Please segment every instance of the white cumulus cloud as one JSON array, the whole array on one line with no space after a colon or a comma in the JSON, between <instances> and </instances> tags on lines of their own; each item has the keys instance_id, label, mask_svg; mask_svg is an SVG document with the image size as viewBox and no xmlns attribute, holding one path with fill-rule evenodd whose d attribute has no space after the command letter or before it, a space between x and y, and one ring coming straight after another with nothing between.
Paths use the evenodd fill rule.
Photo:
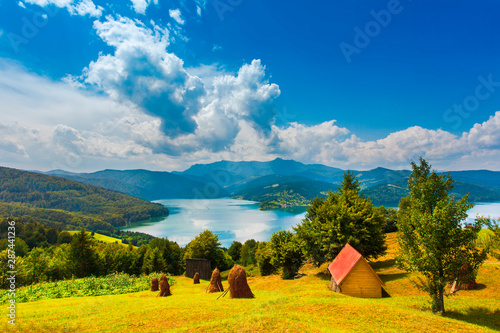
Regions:
<instances>
[{"instance_id":1,"label":"white cumulus cloud","mask_svg":"<svg viewBox=\"0 0 500 333\"><path fill-rule=\"evenodd\" d=\"M140 14L145 14L147 8L151 3L158 4L158 0L131 0L132 4L133 7L136 12Z\"/></svg>"},{"instance_id":2,"label":"white cumulus cloud","mask_svg":"<svg viewBox=\"0 0 500 333\"><path fill-rule=\"evenodd\" d=\"M177 155L202 149L211 152L226 150L232 144L240 131L242 122L248 123L252 128L265 135L269 135L276 112L273 101L280 95L279 87L267 81L265 77L265 68L258 59L244 65L234 75L218 70L216 66L201 66L197 68L185 68L182 60L172 53L168 52L169 42L169 31L156 25L152 22L147 25L138 20L120 17L115 18L108 16L104 22L96 21L94 26L100 38L115 49L114 54L103 54L85 69L83 75L84 83L96 86L104 91L116 101L137 108L146 114L155 117L160 125L160 137L148 141L154 151L173 155Z\"/></svg>"},{"instance_id":3,"label":"white cumulus cloud","mask_svg":"<svg viewBox=\"0 0 500 333\"><path fill-rule=\"evenodd\" d=\"M175 9L173 10L169 10L169 13L170 17L174 19L178 24L183 25L185 22L183 18L182 17L181 13L179 9Z\"/></svg>"}]
</instances>

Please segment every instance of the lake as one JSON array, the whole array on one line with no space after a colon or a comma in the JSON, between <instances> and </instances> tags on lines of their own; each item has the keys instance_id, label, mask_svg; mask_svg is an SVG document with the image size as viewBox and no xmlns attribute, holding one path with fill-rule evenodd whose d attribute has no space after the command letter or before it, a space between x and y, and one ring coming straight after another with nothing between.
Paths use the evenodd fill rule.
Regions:
<instances>
[{"instance_id":1,"label":"lake","mask_svg":"<svg viewBox=\"0 0 500 333\"><path fill-rule=\"evenodd\" d=\"M186 199L170 199L154 201L165 205L171 213L166 218L154 219L138 223L130 224L121 230L137 231L159 237L166 237L182 246L186 245L196 236L206 229L210 230L219 235L219 240L224 247L229 247L234 240L242 242L252 238L258 241L268 241L273 233L280 230L290 230L304 218L306 207L296 207L289 209L285 209L262 211L258 209L260 203L251 201L231 199L212 199L208 200Z\"/></svg>"},{"instance_id":2,"label":"lake","mask_svg":"<svg viewBox=\"0 0 500 333\"><path fill-rule=\"evenodd\" d=\"M138 223L130 224L121 230L136 231L159 237L166 237L182 246L186 244L203 231L208 229L219 235L219 240L225 248L229 246L235 240L242 242L252 238L258 241L268 241L273 233L280 230L291 230L293 226L299 224L305 216L306 207L295 207L291 209L285 209L262 211L258 209L259 203L251 201L231 199L213 199L207 200L185 199L170 199L154 201L167 206L170 212L168 217L150 220ZM468 222L472 222L476 215L490 216L495 219L500 216L500 203L477 203L475 207L468 212L469 216Z\"/></svg>"}]
</instances>

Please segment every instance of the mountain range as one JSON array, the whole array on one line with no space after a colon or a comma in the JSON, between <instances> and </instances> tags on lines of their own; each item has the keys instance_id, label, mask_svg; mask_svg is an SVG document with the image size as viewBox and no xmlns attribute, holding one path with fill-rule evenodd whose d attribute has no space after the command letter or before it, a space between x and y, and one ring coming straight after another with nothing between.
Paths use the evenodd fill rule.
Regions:
<instances>
[{"instance_id":1,"label":"mountain range","mask_svg":"<svg viewBox=\"0 0 500 333\"><path fill-rule=\"evenodd\" d=\"M207 199L229 197L260 201L270 200L285 193L288 197L293 194L296 199L308 200L319 195L325 195L328 190L336 190L343 178L344 170L319 164L305 164L292 160L277 159L267 162L241 162L223 161L207 164L196 164L181 172L168 172L141 170L105 170L92 173L75 173L59 170L50 171L45 173L88 184L95 185L114 190L148 200L179 198L189 199L194 198ZM397 206L400 198L408 194L406 187L411 170L394 170L383 168L376 168L368 171L351 170L361 182L363 193L377 205ZM448 172L455 181L455 187L452 193L457 196L462 196L468 193L471 202L500 201L500 172L485 170L472 170L470 171L454 171Z\"/></svg>"}]
</instances>

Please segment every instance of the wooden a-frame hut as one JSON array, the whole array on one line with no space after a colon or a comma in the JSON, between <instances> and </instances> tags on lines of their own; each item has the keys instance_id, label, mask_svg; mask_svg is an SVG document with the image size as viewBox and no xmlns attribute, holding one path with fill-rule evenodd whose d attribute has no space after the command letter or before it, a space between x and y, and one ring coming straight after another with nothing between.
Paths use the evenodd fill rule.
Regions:
<instances>
[{"instance_id":1,"label":"wooden a-frame hut","mask_svg":"<svg viewBox=\"0 0 500 333\"><path fill-rule=\"evenodd\" d=\"M186 277L193 278L196 273L199 273L199 278L201 279L210 280L211 274L212 274L210 261L205 259L186 259Z\"/></svg>"},{"instance_id":2,"label":"wooden a-frame hut","mask_svg":"<svg viewBox=\"0 0 500 333\"><path fill-rule=\"evenodd\" d=\"M331 274L331 282L330 287L333 291L342 293L350 296L366 298L378 298L382 297L382 287L385 285L372 268L359 252L347 243L341 251L329 266L328 269Z\"/></svg>"}]
</instances>

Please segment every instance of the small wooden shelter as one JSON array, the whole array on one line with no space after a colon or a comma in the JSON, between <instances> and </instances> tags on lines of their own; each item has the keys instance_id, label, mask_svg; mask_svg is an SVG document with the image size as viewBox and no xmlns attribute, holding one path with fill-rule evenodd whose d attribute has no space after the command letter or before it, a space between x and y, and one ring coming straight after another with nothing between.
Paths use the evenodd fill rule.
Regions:
<instances>
[{"instance_id":1,"label":"small wooden shelter","mask_svg":"<svg viewBox=\"0 0 500 333\"><path fill-rule=\"evenodd\" d=\"M366 298L378 298L382 297L382 287L385 285L372 268L359 252L347 243L341 251L329 266L328 269L331 274L331 282L330 287L333 291L342 293L350 296Z\"/></svg>"},{"instance_id":2,"label":"small wooden shelter","mask_svg":"<svg viewBox=\"0 0 500 333\"><path fill-rule=\"evenodd\" d=\"M210 280L212 272L211 268L211 264L209 260L205 259L186 259L186 277L193 278L194 278L195 274L199 272L199 278L206 280Z\"/></svg>"}]
</instances>

